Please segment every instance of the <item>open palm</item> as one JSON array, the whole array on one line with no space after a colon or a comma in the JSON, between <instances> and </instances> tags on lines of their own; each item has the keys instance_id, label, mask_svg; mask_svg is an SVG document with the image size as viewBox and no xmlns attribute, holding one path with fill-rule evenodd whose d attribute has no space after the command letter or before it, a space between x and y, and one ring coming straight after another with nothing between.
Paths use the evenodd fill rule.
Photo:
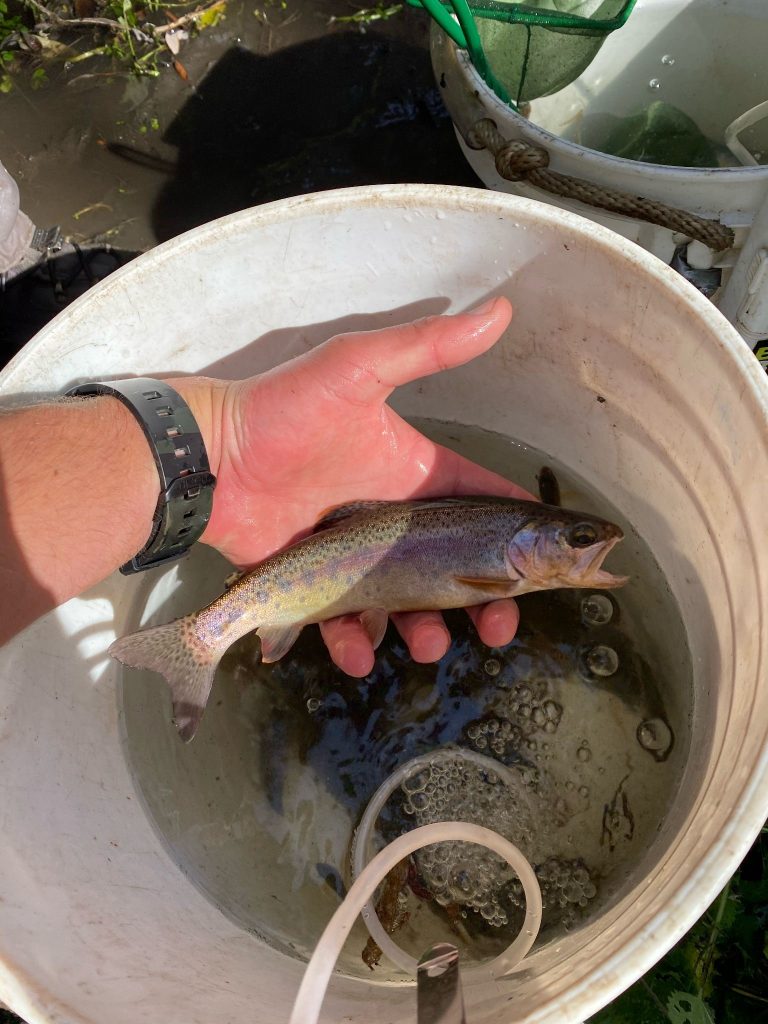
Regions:
<instances>
[{"instance_id":1,"label":"open palm","mask_svg":"<svg viewBox=\"0 0 768 1024\"><path fill-rule=\"evenodd\" d=\"M307 533L327 509L354 501L477 493L529 497L526 491L427 439L402 419L385 402L396 386L465 362L488 349L509 325L511 310L505 299L498 299L479 310L450 317L436 317L380 331L339 336L312 351L251 379L220 386L218 448L213 454L218 478L213 514L204 538L237 565L248 567ZM352 676L370 672L374 658L371 640L356 615L329 621L321 627L333 660ZM451 638L440 614L419 612L394 615L393 620L417 661L432 661L444 655ZM494 647L510 642L517 625L517 608L509 600L469 610L483 640Z\"/></svg>"}]
</instances>

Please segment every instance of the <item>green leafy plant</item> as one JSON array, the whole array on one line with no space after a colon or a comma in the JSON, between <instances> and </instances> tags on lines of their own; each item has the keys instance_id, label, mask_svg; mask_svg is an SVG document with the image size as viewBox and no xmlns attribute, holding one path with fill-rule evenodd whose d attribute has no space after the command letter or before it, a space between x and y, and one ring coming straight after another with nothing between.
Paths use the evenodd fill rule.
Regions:
<instances>
[{"instance_id":1,"label":"green leafy plant","mask_svg":"<svg viewBox=\"0 0 768 1024\"><path fill-rule=\"evenodd\" d=\"M9 14L8 0L0 0L0 50L27 58L19 67L31 67L30 84L33 89L42 87L47 81L47 73L36 58L42 53L49 59L65 59L68 65L75 66L99 57L109 59L118 70L128 70L138 76L156 76L160 73L163 55L171 57L169 63L183 79L187 73L175 56L179 46L168 45L174 33L195 33L216 24L225 14L228 0L209 0L203 3L154 0L82 0L73 7L68 0L50 0L50 6L41 0L15 0L20 13ZM7 76L15 70L15 66L0 73L0 92ZM81 43L83 39L88 40L84 49Z\"/></svg>"},{"instance_id":2,"label":"green leafy plant","mask_svg":"<svg viewBox=\"0 0 768 1024\"><path fill-rule=\"evenodd\" d=\"M768 1022L768 830L764 829L737 872L709 909L685 937L642 979L609 1006L591 1019L590 1024L730 1024Z\"/></svg>"},{"instance_id":3,"label":"green leafy plant","mask_svg":"<svg viewBox=\"0 0 768 1024\"><path fill-rule=\"evenodd\" d=\"M391 4L379 3L374 6L362 8L348 15L334 16L330 18L330 23L343 24L352 24L365 25L391 18L403 11L404 4L400 3Z\"/></svg>"},{"instance_id":4,"label":"green leafy plant","mask_svg":"<svg viewBox=\"0 0 768 1024\"><path fill-rule=\"evenodd\" d=\"M0 45L5 45L7 39L22 28L22 20L18 13L10 13L7 0L0 0Z\"/></svg>"}]
</instances>

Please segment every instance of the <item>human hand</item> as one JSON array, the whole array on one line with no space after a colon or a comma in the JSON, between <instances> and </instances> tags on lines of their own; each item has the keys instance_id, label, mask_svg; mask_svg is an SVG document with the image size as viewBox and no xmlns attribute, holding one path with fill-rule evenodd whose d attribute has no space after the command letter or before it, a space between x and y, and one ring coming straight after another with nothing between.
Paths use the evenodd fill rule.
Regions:
<instances>
[{"instance_id":1,"label":"human hand","mask_svg":"<svg viewBox=\"0 0 768 1024\"><path fill-rule=\"evenodd\" d=\"M385 402L397 385L467 362L492 346L510 323L511 306L500 297L478 309L455 316L433 317L400 327L338 336L309 352L248 380L233 382L188 378L171 381L190 404L202 429L217 484L212 515L203 538L238 566L249 567L310 532L323 513L335 506L360 500L482 494L530 498L526 491L426 438L397 415ZM357 616L343 616L320 625L333 662L351 676L364 676L373 669L374 653L371 640ZM436 612L396 613L391 617L416 662L437 661L447 650L451 639L441 614ZM509 599L467 609L483 641L490 646L502 646L512 640L518 623L517 606Z\"/></svg>"}]
</instances>

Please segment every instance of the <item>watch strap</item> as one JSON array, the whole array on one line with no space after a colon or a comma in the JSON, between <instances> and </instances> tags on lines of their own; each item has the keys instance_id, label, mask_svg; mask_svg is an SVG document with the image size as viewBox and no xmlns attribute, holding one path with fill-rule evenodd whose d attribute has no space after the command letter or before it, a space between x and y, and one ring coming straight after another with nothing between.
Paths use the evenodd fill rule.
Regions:
<instances>
[{"instance_id":1,"label":"watch strap","mask_svg":"<svg viewBox=\"0 0 768 1024\"><path fill-rule=\"evenodd\" d=\"M119 570L126 575L152 568L183 557L203 533L211 515L216 478L211 471L202 435L190 408L177 392L163 381L150 378L133 378L125 380L83 383L65 392L70 397L109 395L119 400L134 414L149 443L160 477L160 493L153 518L152 531L145 547Z\"/></svg>"}]
</instances>

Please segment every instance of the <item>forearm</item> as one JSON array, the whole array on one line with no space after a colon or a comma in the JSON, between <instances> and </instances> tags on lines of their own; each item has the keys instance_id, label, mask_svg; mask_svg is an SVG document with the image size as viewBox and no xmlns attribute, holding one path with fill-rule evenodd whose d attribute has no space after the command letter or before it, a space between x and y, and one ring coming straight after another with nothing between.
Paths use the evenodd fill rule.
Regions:
<instances>
[{"instance_id":1,"label":"forearm","mask_svg":"<svg viewBox=\"0 0 768 1024\"><path fill-rule=\"evenodd\" d=\"M47 611L99 581L143 547L149 536L158 495L158 476L147 441L131 412L115 399L102 397L58 401L0 413L0 482L4 523L0 537L0 579L3 613L0 623L0 637L3 641Z\"/></svg>"},{"instance_id":2,"label":"forearm","mask_svg":"<svg viewBox=\"0 0 768 1024\"><path fill-rule=\"evenodd\" d=\"M160 485L152 451L134 414L116 398L106 397L65 399L0 412L0 485L2 518L0 541L0 644L43 614L100 581L143 549L150 537ZM217 474L220 457L220 427L229 384L200 376L167 380L188 404L202 434L213 473Z\"/></svg>"}]
</instances>

